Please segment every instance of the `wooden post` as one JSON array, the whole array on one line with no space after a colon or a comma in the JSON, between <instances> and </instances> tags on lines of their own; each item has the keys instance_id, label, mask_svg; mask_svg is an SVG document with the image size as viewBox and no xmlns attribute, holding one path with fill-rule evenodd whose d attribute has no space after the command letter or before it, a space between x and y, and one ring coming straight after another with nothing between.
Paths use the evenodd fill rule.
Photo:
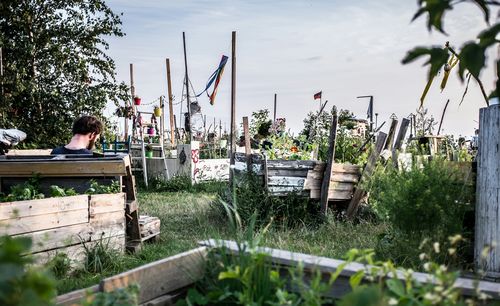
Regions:
<instances>
[{"instance_id":1,"label":"wooden post","mask_svg":"<svg viewBox=\"0 0 500 306\"><path fill-rule=\"evenodd\" d=\"M367 164L364 169L361 176L360 180L352 198L349 204L347 212L347 218L352 219L356 213L358 209L360 203L365 193L365 192L360 186L362 181L370 177L375 169L376 163L382 150L387 137L387 133L379 132L376 141L375 147L369 156Z\"/></svg>"},{"instance_id":2,"label":"wooden post","mask_svg":"<svg viewBox=\"0 0 500 306\"><path fill-rule=\"evenodd\" d=\"M134 83L134 76L133 65L134 64L130 63L130 82L131 100L131 104L129 105L134 105L135 88ZM124 135L125 139L123 140L127 141L128 137L128 120L125 116L124 121ZM128 106L128 102L126 100L125 105L126 106ZM135 113L135 106L134 108L134 115Z\"/></svg>"},{"instance_id":3,"label":"wooden post","mask_svg":"<svg viewBox=\"0 0 500 306\"><path fill-rule=\"evenodd\" d=\"M185 32L183 32L183 48L184 52L185 68L185 77L186 95L186 99L188 112L189 124L189 128L190 142L192 139L192 134L193 136L192 129L191 112L190 103L189 82L188 70L187 57L186 47Z\"/></svg>"},{"instance_id":4,"label":"wooden post","mask_svg":"<svg viewBox=\"0 0 500 306\"><path fill-rule=\"evenodd\" d=\"M234 158L234 154L236 150L236 142L235 135L236 125L235 118L236 114L235 105L236 75L236 31L232 31L232 61L231 90L231 114L230 137L230 165L233 166L235 162ZM230 171L230 175L229 180L231 185L233 182L233 171Z\"/></svg>"},{"instance_id":5,"label":"wooden post","mask_svg":"<svg viewBox=\"0 0 500 306\"><path fill-rule=\"evenodd\" d=\"M277 122L276 121L276 117L277 103L277 95L275 92L274 97L274 106L273 119L273 123Z\"/></svg>"},{"instance_id":6,"label":"wooden post","mask_svg":"<svg viewBox=\"0 0 500 306\"><path fill-rule=\"evenodd\" d=\"M168 58L166 60L167 77L168 95L169 106L170 132L171 146L173 147L175 144L175 137L174 133L175 125L174 115L173 108L173 99L171 81L171 77L170 62Z\"/></svg>"},{"instance_id":7,"label":"wooden post","mask_svg":"<svg viewBox=\"0 0 500 306\"><path fill-rule=\"evenodd\" d=\"M398 163L397 159L398 151L401 149L404 137L405 137L410 122L407 118L403 118L398 134L396 138L394 146L392 150L392 158L395 168L398 168Z\"/></svg>"},{"instance_id":8,"label":"wooden post","mask_svg":"<svg viewBox=\"0 0 500 306\"><path fill-rule=\"evenodd\" d=\"M249 128L248 117L244 116L246 117L243 117L243 126L245 142L245 150L247 165L247 169L248 173L250 173L252 169L252 163L251 146L250 141Z\"/></svg>"},{"instance_id":9,"label":"wooden post","mask_svg":"<svg viewBox=\"0 0 500 306\"><path fill-rule=\"evenodd\" d=\"M480 109L479 120L479 144L477 160L476 203L474 260L476 268L484 270L488 274L498 277L500 274L500 232L497 227L500 222L500 134L500 105L490 105L492 106ZM484 259L481 255L486 247L490 250Z\"/></svg>"},{"instance_id":10,"label":"wooden post","mask_svg":"<svg viewBox=\"0 0 500 306\"><path fill-rule=\"evenodd\" d=\"M336 140L337 124L337 111L335 106L333 109L333 114L330 132L329 139L329 146L327 156L327 161L325 169L321 186L320 197L321 213L325 216L327 215L328 203L328 195L332 168L335 161L334 159L335 151Z\"/></svg>"},{"instance_id":11,"label":"wooden post","mask_svg":"<svg viewBox=\"0 0 500 306\"><path fill-rule=\"evenodd\" d=\"M383 148L385 150L389 150L392 148L392 144L395 133L397 127L398 121L397 119L392 119L391 125L388 134L387 139Z\"/></svg>"}]
</instances>

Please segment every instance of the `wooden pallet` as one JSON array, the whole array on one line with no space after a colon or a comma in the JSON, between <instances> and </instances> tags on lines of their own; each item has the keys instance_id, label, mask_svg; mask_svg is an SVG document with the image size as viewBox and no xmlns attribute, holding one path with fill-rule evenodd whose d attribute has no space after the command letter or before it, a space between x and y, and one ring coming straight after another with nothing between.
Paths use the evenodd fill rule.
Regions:
<instances>
[{"instance_id":1,"label":"wooden pallet","mask_svg":"<svg viewBox=\"0 0 500 306\"><path fill-rule=\"evenodd\" d=\"M139 225L141 237L142 242L150 240L152 241L156 241L159 239L160 231L160 226L161 222L159 218L145 215L140 215L139 218Z\"/></svg>"}]
</instances>

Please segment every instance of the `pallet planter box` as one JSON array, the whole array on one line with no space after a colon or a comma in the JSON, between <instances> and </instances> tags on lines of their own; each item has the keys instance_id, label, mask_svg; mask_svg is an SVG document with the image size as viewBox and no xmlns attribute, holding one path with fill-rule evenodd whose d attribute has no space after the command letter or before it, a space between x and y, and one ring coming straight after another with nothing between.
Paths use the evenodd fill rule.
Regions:
<instances>
[{"instance_id":1,"label":"pallet planter box","mask_svg":"<svg viewBox=\"0 0 500 306\"><path fill-rule=\"evenodd\" d=\"M125 246L125 220L124 216L125 204L125 193L111 194L81 195L57 198L49 198L25 201L7 202L0 203L0 235L9 235L15 237L23 236L33 238L32 253L37 263L45 263L58 253L64 251L72 261L80 261L83 256L83 248L82 243L95 243L103 239L109 240L109 245L122 251Z\"/></svg>"},{"instance_id":2,"label":"pallet planter box","mask_svg":"<svg viewBox=\"0 0 500 306\"><path fill-rule=\"evenodd\" d=\"M224 241L208 240L200 243L201 247L170 257L144 265L111 277L102 280L99 285L67 293L57 297L56 304L62 306L77 305L88 294L93 294L97 292L108 292L134 284L138 284L140 288L139 299L139 304L151 306L156 305L173 305L177 299L184 297L187 291L197 280L203 276L207 252L212 248L224 247L226 251L235 256L239 254L238 245L232 241ZM262 252L267 253L272 264L280 267L283 273L282 277L287 277L288 269L302 263L307 276L318 268L327 280L330 274L346 262L340 260L269 248L259 248ZM326 297L339 298L351 291L349 280L350 276L368 267L362 264L354 262L346 265L339 277L327 293ZM478 289L496 299L500 300L500 284L486 281L478 281ZM475 279L458 278L454 286L461 288L464 296L475 296ZM414 272L412 277L419 282L426 283L430 281L430 276L424 273ZM396 276L404 281L403 274Z\"/></svg>"},{"instance_id":3,"label":"pallet planter box","mask_svg":"<svg viewBox=\"0 0 500 306\"><path fill-rule=\"evenodd\" d=\"M258 176L262 176L265 183L270 194L277 196L282 196L294 192L315 199L320 199L320 191L326 164L320 161L306 160L264 160L260 155L252 154L252 171ZM361 167L356 165L335 163L332 168L328 196L328 201L343 201L351 199L356 185L359 181L361 174ZM241 153L235 153L235 167L236 173L241 173L246 172L247 164L247 160L245 154Z\"/></svg>"},{"instance_id":4,"label":"pallet planter box","mask_svg":"<svg viewBox=\"0 0 500 306\"><path fill-rule=\"evenodd\" d=\"M95 154L91 155L32 155L0 156L0 192L9 191L12 186L24 183L35 175L39 177L40 190L47 195L52 184L64 188L72 188L79 193L84 193L90 186L91 179L102 185L108 185L114 181L118 181L125 195L121 194L121 215L114 210L112 214L105 215L103 210L103 215L114 220L108 222L122 223L126 224L127 249L131 251L139 250L142 241L148 238L141 237L139 225L139 213L136 195L135 179L132 174L131 160L128 154ZM90 223L92 211L88 211L89 224ZM93 194L88 201L92 203L91 199L98 199ZM55 200L44 199L42 202L46 200L50 202ZM78 218L85 218L80 213ZM57 227L57 220L53 227ZM101 209L98 204L97 211ZM90 203L87 209L91 209ZM106 221L96 221L102 223Z\"/></svg>"}]
</instances>

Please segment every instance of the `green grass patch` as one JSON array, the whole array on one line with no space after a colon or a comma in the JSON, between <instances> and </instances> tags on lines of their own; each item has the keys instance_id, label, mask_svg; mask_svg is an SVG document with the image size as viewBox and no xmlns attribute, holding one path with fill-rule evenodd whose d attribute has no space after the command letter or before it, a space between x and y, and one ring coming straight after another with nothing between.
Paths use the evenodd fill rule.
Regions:
<instances>
[{"instance_id":1,"label":"green grass patch","mask_svg":"<svg viewBox=\"0 0 500 306\"><path fill-rule=\"evenodd\" d=\"M74 271L67 276L59 278L57 285L59 294L82 288L88 287L98 283L101 279L133 268L160 259L197 247L197 243L201 240L211 238L234 239L226 217L210 206L217 198L216 193L201 192L151 192L141 191L139 195L140 213L159 217L161 221L161 234L159 243L146 243L141 251L135 254L118 256L116 268L106 270L100 273L92 273L82 270ZM263 238L262 245L293 251L338 258L342 256L351 248L375 248L377 240L377 235L385 230L385 224L360 223L356 224L330 221L313 227L309 226L297 226L289 229L277 227L272 228Z\"/></svg>"}]
</instances>

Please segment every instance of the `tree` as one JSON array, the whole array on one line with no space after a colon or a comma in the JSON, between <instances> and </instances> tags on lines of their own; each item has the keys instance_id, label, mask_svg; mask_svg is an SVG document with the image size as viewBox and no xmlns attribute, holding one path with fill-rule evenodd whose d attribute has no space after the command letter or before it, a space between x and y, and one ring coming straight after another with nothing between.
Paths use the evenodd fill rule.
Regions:
<instances>
[{"instance_id":1,"label":"tree","mask_svg":"<svg viewBox=\"0 0 500 306\"><path fill-rule=\"evenodd\" d=\"M269 110L267 109L261 109L263 110L259 110L256 112L252 112L251 122L250 123L249 130L250 134L252 137L257 134L262 135L260 136L267 137L269 134L269 129L270 129L272 125L272 121L269 117Z\"/></svg>"},{"instance_id":2,"label":"tree","mask_svg":"<svg viewBox=\"0 0 500 306\"><path fill-rule=\"evenodd\" d=\"M490 47L498 46L499 41L496 37L500 30L500 23L489 26L491 7L500 5L500 2L493 0L418 0L419 8L412 20L414 20L422 16L427 15L427 27L429 31L436 30L442 33L446 34L443 24L443 20L446 12L452 10L454 6L460 3L474 3L479 7L484 16L485 22L489 27L478 34L477 38L466 43L457 51L447 43L443 47L439 46L425 47L417 47L409 51L402 61L404 65L424 56L429 56L429 60L424 65L430 65L428 77L429 81L426 91L427 91L431 81L443 67L446 75L451 70L450 57L456 57L459 61L459 68L458 73L461 80L463 81L467 78L473 77L479 84L487 105L489 97L500 97L500 58L495 59L497 76L495 88L488 97L479 77L482 70L486 65L486 58L485 54ZM467 70L467 76L463 76Z\"/></svg>"},{"instance_id":3,"label":"tree","mask_svg":"<svg viewBox=\"0 0 500 306\"><path fill-rule=\"evenodd\" d=\"M1 88L0 111L0 126L6 128L18 128L28 133L27 144L45 147L57 145L68 140L72 121L81 114L93 114L99 116L106 105L107 101L112 101L116 104L128 98L125 83L117 84L115 77L115 63L105 52L109 46L104 37L109 36L123 37L120 17L116 14L101 0L16 0L0 2L0 45L2 49L4 71L0 79Z\"/></svg>"}]
</instances>

